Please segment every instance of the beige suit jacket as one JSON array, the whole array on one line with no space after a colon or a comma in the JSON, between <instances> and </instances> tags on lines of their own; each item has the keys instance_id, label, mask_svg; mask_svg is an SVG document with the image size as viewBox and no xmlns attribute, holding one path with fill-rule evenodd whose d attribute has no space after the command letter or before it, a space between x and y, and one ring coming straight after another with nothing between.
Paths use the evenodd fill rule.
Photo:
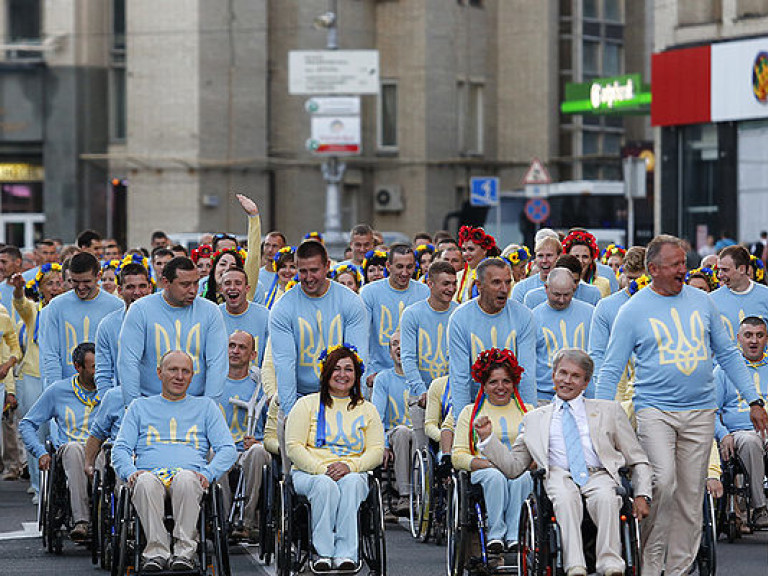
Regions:
<instances>
[{"instance_id":1,"label":"beige suit jacket","mask_svg":"<svg viewBox=\"0 0 768 576\"><path fill-rule=\"evenodd\" d=\"M603 466L615 481L620 484L619 469L624 466L633 467L632 480L635 496L652 496L652 468L621 405L615 401L585 399L585 405L592 444ZM523 421L523 430L514 443L511 452L493 435L481 451L492 463L508 477L514 478L519 476L528 469L532 461L539 467L549 472L549 447L550 427L554 404L548 404L526 414Z\"/></svg>"}]
</instances>

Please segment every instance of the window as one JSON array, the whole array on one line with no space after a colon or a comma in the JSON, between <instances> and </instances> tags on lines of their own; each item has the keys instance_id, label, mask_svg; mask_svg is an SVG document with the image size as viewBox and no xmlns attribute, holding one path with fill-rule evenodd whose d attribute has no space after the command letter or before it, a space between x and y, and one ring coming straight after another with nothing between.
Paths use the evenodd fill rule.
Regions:
<instances>
[{"instance_id":1,"label":"window","mask_svg":"<svg viewBox=\"0 0 768 576\"><path fill-rule=\"evenodd\" d=\"M585 40L583 43L583 70L585 77L586 75L597 76L600 72L599 67L600 63L599 58L600 50L600 46L599 42Z\"/></svg>"},{"instance_id":2,"label":"window","mask_svg":"<svg viewBox=\"0 0 768 576\"><path fill-rule=\"evenodd\" d=\"M584 18L590 18L597 19L599 15L598 10L598 0L583 0L583 14Z\"/></svg>"},{"instance_id":3,"label":"window","mask_svg":"<svg viewBox=\"0 0 768 576\"><path fill-rule=\"evenodd\" d=\"M595 132L588 131L584 131L582 139L582 151L583 155L590 155L599 153L599 133Z\"/></svg>"},{"instance_id":4,"label":"window","mask_svg":"<svg viewBox=\"0 0 768 576\"><path fill-rule=\"evenodd\" d=\"M22 42L39 41L41 33L41 15L40 0L7 0L8 37L11 42Z\"/></svg>"},{"instance_id":5,"label":"window","mask_svg":"<svg viewBox=\"0 0 768 576\"><path fill-rule=\"evenodd\" d=\"M127 112L127 93L125 60L126 62L125 17L125 0L112 0L112 43L110 69L110 83L109 87L111 112L110 126L111 138L120 142L126 138Z\"/></svg>"},{"instance_id":6,"label":"window","mask_svg":"<svg viewBox=\"0 0 768 576\"><path fill-rule=\"evenodd\" d=\"M622 137L618 134L608 133L603 134L603 154L608 155L619 155L621 146Z\"/></svg>"},{"instance_id":7,"label":"window","mask_svg":"<svg viewBox=\"0 0 768 576\"><path fill-rule=\"evenodd\" d=\"M378 140L378 147L383 150L395 150L398 146L398 116L397 85L396 81L386 80L381 82L381 89L379 97Z\"/></svg>"},{"instance_id":8,"label":"window","mask_svg":"<svg viewBox=\"0 0 768 576\"><path fill-rule=\"evenodd\" d=\"M621 46L613 43L605 43L603 46L603 68L602 72L603 76L615 76L621 74Z\"/></svg>"},{"instance_id":9,"label":"window","mask_svg":"<svg viewBox=\"0 0 768 576\"><path fill-rule=\"evenodd\" d=\"M622 22L621 11L621 4L620 0L605 0L604 7L604 19L608 21L617 22Z\"/></svg>"}]
</instances>

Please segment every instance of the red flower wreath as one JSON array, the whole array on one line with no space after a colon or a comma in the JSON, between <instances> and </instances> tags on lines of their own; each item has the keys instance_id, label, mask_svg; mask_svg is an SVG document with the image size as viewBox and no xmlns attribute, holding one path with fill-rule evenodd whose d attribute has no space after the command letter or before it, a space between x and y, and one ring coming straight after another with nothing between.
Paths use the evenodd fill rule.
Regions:
<instances>
[{"instance_id":1,"label":"red flower wreath","mask_svg":"<svg viewBox=\"0 0 768 576\"><path fill-rule=\"evenodd\" d=\"M212 246L205 244L203 244L192 250L190 258L192 259L195 264L197 264L200 258L212 258Z\"/></svg>"},{"instance_id":2,"label":"red flower wreath","mask_svg":"<svg viewBox=\"0 0 768 576\"><path fill-rule=\"evenodd\" d=\"M518 385L525 368L520 366L513 352L507 349L491 348L480 353L474 363L471 370L471 374L474 380L479 383L483 383L488 378L492 365L497 364L501 364L507 367L511 374L514 385Z\"/></svg>"},{"instance_id":3,"label":"red flower wreath","mask_svg":"<svg viewBox=\"0 0 768 576\"><path fill-rule=\"evenodd\" d=\"M468 241L471 241L487 252L495 247L496 243L494 237L485 233L485 231L481 228L475 228L468 226L462 226L459 231L459 245L461 246Z\"/></svg>"},{"instance_id":4,"label":"red flower wreath","mask_svg":"<svg viewBox=\"0 0 768 576\"><path fill-rule=\"evenodd\" d=\"M590 251L593 260L599 256L599 248L595 238L591 233L584 231L576 230L570 232L562 242L563 248L566 253L575 245L584 245L588 247Z\"/></svg>"}]
</instances>

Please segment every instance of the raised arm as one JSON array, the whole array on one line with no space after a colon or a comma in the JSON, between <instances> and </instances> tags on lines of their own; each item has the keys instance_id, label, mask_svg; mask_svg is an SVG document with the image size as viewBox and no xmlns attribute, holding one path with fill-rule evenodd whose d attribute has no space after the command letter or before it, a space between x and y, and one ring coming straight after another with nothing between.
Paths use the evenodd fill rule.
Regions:
<instances>
[{"instance_id":1,"label":"raised arm","mask_svg":"<svg viewBox=\"0 0 768 576\"><path fill-rule=\"evenodd\" d=\"M236 196L241 206L248 216L248 249L247 256L244 267L249 283L249 290L247 294L248 301L252 301L258 285L261 256L260 252L261 236L261 224L259 210L255 202L246 196L238 193Z\"/></svg>"}]
</instances>

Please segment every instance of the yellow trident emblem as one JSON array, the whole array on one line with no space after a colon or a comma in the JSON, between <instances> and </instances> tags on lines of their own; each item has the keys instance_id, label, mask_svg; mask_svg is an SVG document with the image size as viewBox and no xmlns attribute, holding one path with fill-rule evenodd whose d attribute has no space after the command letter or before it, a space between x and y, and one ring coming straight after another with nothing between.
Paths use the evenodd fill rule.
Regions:
<instances>
[{"instance_id":1,"label":"yellow trident emblem","mask_svg":"<svg viewBox=\"0 0 768 576\"><path fill-rule=\"evenodd\" d=\"M552 330L542 326L542 332L546 343L547 351L547 363L548 367L552 368L552 358L561 348L572 347L585 350L585 326L583 322L578 324L572 335L572 339L568 337L568 327L564 319L559 320L560 340L558 340L558 335Z\"/></svg>"},{"instance_id":2,"label":"yellow trident emblem","mask_svg":"<svg viewBox=\"0 0 768 576\"><path fill-rule=\"evenodd\" d=\"M445 354L445 345L443 341L445 333L444 327L441 323L437 329L435 346L433 351L432 343L428 332L419 328L418 344L419 362L419 369L428 372L433 380L444 375L448 372L448 360Z\"/></svg>"},{"instance_id":3,"label":"yellow trident emblem","mask_svg":"<svg viewBox=\"0 0 768 576\"><path fill-rule=\"evenodd\" d=\"M663 366L672 364L676 366L678 370L687 376L691 375L696 369L699 362L707 360L709 356L704 339L705 330L699 312L695 310L690 318L690 341L686 335L678 311L672 306L671 315L677 334L677 340L674 339L668 327L660 320L653 318L649 318L659 350L659 364Z\"/></svg>"}]
</instances>

